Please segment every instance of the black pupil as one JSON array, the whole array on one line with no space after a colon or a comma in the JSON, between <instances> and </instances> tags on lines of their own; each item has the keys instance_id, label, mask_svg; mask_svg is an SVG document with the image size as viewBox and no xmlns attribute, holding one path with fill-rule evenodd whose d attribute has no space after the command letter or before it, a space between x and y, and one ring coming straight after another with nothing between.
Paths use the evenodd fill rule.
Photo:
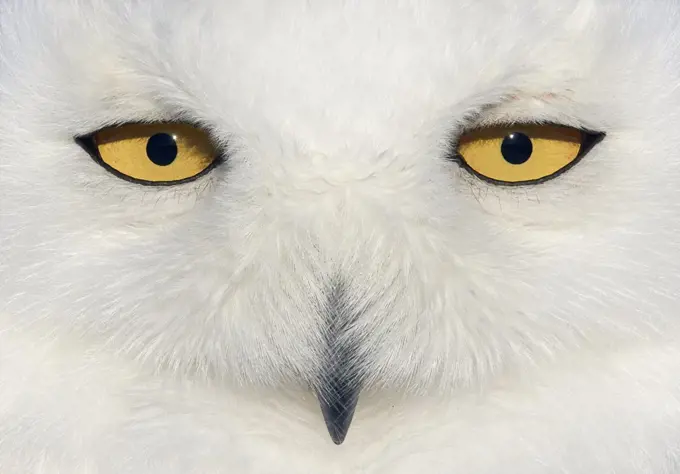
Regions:
<instances>
[{"instance_id":1,"label":"black pupil","mask_svg":"<svg viewBox=\"0 0 680 474\"><path fill-rule=\"evenodd\" d=\"M501 151L504 158L509 164L519 165L524 163L529 160L533 152L533 145L531 140L526 134L515 132L505 137L501 146Z\"/></svg>"},{"instance_id":2,"label":"black pupil","mask_svg":"<svg viewBox=\"0 0 680 474\"><path fill-rule=\"evenodd\" d=\"M166 133L159 133L150 137L147 143L146 149L147 157L155 164L159 166L167 166L173 163L177 157L178 151L176 141L174 136Z\"/></svg>"}]
</instances>

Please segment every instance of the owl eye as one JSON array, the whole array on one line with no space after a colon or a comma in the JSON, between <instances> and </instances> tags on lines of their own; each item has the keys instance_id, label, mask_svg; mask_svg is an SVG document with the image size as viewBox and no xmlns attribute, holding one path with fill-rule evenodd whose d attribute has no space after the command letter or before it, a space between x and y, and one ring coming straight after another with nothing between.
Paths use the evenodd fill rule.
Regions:
<instances>
[{"instance_id":1,"label":"owl eye","mask_svg":"<svg viewBox=\"0 0 680 474\"><path fill-rule=\"evenodd\" d=\"M467 169L480 178L493 183L510 185L533 184L548 180L571 168L584 156L604 137L604 133L593 133L570 127L557 125L519 125L515 126L490 127L474 130L465 134L459 139L455 155L457 160Z\"/></svg>"},{"instance_id":2,"label":"owl eye","mask_svg":"<svg viewBox=\"0 0 680 474\"><path fill-rule=\"evenodd\" d=\"M201 129L183 123L159 123L157 124L129 124L105 128L87 137L76 139L103 167L121 178L141 184L150 185L170 185L188 182L208 172L217 164L219 154L209 135Z\"/></svg>"}]
</instances>

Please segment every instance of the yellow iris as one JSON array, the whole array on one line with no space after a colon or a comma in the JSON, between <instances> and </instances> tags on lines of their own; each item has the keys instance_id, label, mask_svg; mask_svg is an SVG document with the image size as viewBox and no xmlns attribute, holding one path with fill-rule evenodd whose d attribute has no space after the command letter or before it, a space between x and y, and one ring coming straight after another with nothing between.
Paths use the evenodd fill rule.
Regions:
<instances>
[{"instance_id":1,"label":"yellow iris","mask_svg":"<svg viewBox=\"0 0 680 474\"><path fill-rule=\"evenodd\" d=\"M505 127L494 127L475 130L462 136L459 141L457 153L467 167L479 176L493 182L515 184L538 182L554 176L571 166L583 154L587 140L593 136L578 129L555 125L521 125Z\"/></svg>"},{"instance_id":2,"label":"yellow iris","mask_svg":"<svg viewBox=\"0 0 680 474\"><path fill-rule=\"evenodd\" d=\"M211 167L216 161L218 154L211 139L206 132L186 124L176 123L161 123L157 124L130 124L102 129L91 138L98 158L104 166L120 176L145 184L175 184L196 178Z\"/></svg>"}]
</instances>

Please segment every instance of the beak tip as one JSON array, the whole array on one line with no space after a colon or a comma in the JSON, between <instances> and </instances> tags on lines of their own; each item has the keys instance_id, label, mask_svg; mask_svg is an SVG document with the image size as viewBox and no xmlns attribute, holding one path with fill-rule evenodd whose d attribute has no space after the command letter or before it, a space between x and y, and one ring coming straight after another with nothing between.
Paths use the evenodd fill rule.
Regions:
<instances>
[{"instance_id":1,"label":"beak tip","mask_svg":"<svg viewBox=\"0 0 680 474\"><path fill-rule=\"evenodd\" d=\"M339 445L338 446L342 445L345 439L346 435L346 433L336 431L332 430L329 427L329 432L331 439L335 445Z\"/></svg>"},{"instance_id":2,"label":"beak tip","mask_svg":"<svg viewBox=\"0 0 680 474\"><path fill-rule=\"evenodd\" d=\"M331 439L335 445L340 445L344 442L350 427L354 414L358 399L354 393L353 395L334 402L329 402L323 397L319 396L322 414Z\"/></svg>"}]
</instances>

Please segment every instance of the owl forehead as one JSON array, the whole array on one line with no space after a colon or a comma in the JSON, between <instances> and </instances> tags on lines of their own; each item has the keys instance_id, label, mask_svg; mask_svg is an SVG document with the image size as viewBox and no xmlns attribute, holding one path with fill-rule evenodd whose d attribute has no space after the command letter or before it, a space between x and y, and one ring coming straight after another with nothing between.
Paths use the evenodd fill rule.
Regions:
<instances>
[{"instance_id":1,"label":"owl forehead","mask_svg":"<svg viewBox=\"0 0 680 474\"><path fill-rule=\"evenodd\" d=\"M582 40L583 21L577 25L570 19L583 14L577 1L563 2L559 8L544 2L491 0L483 2L415 1L321 2L227 1L203 0L188 2L154 0L147 2L124 2L106 6L108 13L95 17L85 33L90 48L101 47L100 56L94 61L83 61L76 50L71 60L82 72L79 82L100 78L88 97L109 96L133 109L157 108L159 96L167 109L187 109L213 121L223 119L247 129L265 130L267 126L309 136L334 135L339 143L350 134L378 135L390 129L410 130L453 105L469 99L483 102L499 93L499 88L523 87L517 77L539 69L544 79L541 84L532 83L538 93L559 88L571 63L583 61L578 56L559 53L568 38ZM104 40L101 32L110 31Z\"/></svg>"},{"instance_id":2,"label":"owl forehead","mask_svg":"<svg viewBox=\"0 0 680 474\"><path fill-rule=\"evenodd\" d=\"M91 0L47 5L38 12L29 2L6 0L26 16L26 21L4 24L7 30L35 25L4 37L10 44L36 60L30 63L17 61L19 69L10 75L30 84L32 104L50 119L44 124L76 124L67 131L82 134L112 122L156 119L181 114L209 122L232 136L286 137L322 151L354 145L385 149L435 126L447 127L468 110L498 101L503 94L547 97L569 92L569 114L579 115L573 104L601 101L615 95L599 93L608 73L628 60L626 56L607 53L613 44L625 51L623 33L636 16L623 6L608 6L588 0L561 1L493 0L462 2L435 0L312 2L297 0L278 2L271 0L121 1ZM40 120L34 111L29 120Z\"/></svg>"},{"instance_id":3,"label":"owl forehead","mask_svg":"<svg viewBox=\"0 0 680 474\"><path fill-rule=\"evenodd\" d=\"M517 2L520 6L511 7L503 2L487 2L463 4L443 1L386 3L381 1L355 2L232 2L224 4L206 0L186 6L173 3L172 8L183 10L174 14L163 2L153 2L134 18L130 27L141 34L126 45L138 54L131 59L144 60L150 72L169 73L188 84L191 80L224 89L222 95L251 100L267 96L309 104L346 102L349 95L355 102L376 104L388 97L395 103L402 94L418 99L447 84L452 89L482 85L500 74L510 74L522 67L544 65L550 60L539 56L547 51L544 46L565 34L560 14L535 7L528 2ZM173 72L162 67L175 67Z\"/></svg>"}]
</instances>

